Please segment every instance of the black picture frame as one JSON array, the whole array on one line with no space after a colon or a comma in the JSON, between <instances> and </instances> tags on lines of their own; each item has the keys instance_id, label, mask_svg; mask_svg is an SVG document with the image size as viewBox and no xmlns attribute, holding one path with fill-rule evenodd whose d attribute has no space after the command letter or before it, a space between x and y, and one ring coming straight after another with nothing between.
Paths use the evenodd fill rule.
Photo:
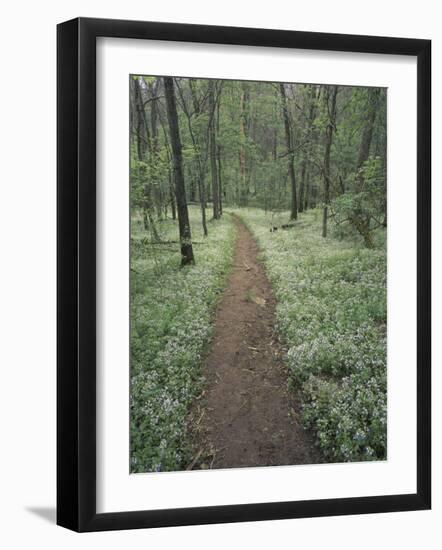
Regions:
<instances>
[{"instance_id":1,"label":"black picture frame","mask_svg":"<svg viewBox=\"0 0 442 550\"><path fill-rule=\"evenodd\" d=\"M417 39L345 35L277 30L82 18L58 24L57 99L57 179L58 183L57 300L57 524L78 532L293 518L419 510L429 509L431 505L431 443L430 314L431 136L431 41ZM366 497L234 505L108 513L96 513L96 181L96 37L132 38L218 44L296 48L331 51L405 55L417 57L417 417L417 493Z\"/></svg>"}]
</instances>

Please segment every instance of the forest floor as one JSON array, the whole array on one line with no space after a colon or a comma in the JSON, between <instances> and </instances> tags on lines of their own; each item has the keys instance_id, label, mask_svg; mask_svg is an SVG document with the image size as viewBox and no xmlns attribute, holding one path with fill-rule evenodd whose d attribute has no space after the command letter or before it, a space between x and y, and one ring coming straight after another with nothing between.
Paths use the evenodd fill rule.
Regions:
<instances>
[{"instance_id":1,"label":"forest floor","mask_svg":"<svg viewBox=\"0 0 442 550\"><path fill-rule=\"evenodd\" d=\"M296 397L296 392L288 392L288 373L283 361L283 351L274 332L276 303L272 288L262 265L258 259L259 250L256 241L243 223L235 216L236 238L232 271L226 288L217 308L213 335L204 366L205 386L202 395L193 408L190 423L196 443L196 454L187 469L224 468L317 463L323 460L314 444L312 435L302 427L300 403Z\"/></svg>"}]
</instances>

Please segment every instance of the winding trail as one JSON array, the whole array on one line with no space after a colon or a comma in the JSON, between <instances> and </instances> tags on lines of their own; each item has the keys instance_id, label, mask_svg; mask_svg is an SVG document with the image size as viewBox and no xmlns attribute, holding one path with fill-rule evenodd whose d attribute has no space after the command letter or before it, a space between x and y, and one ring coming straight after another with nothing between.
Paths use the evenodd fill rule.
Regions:
<instances>
[{"instance_id":1,"label":"winding trail","mask_svg":"<svg viewBox=\"0 0 442 550\"><path fill-rule=\"evenodd\" d=\"M287 392L287 373L282 358L282 350L273 332L275 317L275 300L271 286L262 265L257 259L258 247L250 232L239 219L235 218L237 233L232 272L226 289L217 309L213 337L206 360L204 373L206 377L205 389L192 414L193 431L198 451L187 469L244 467L316 463L322 461L310 435L302 428L299 415L300 409L299 403Z\"/></svg>"}]
</instances>

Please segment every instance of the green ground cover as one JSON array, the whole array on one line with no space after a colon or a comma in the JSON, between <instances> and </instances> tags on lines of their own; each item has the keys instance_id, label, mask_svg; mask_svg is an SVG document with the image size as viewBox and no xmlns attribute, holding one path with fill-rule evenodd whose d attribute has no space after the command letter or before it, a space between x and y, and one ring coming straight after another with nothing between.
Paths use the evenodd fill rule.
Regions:
<instances>
[{"instance_id":1,"label":"green ground cover","mask_svg":"<svg viewBox=\"0 0 442 550\"><path fill-rule=\"evenodd\" d=\"M157 224L162 244L153 244L143 227L142 216L133 214L131 228L131 472L179 470L186 466L189 450L186 441L186 420L192 400L200 391L202 382L201 361L204 350L211 337L213 312L224 287L232 260L234 229L230 215L209 223L209 237L202 238L199 208L191 206L189 211L196 262L195 266L180 268L177 222L170 220L162 221Z\"/></svg>"}]
</instances>

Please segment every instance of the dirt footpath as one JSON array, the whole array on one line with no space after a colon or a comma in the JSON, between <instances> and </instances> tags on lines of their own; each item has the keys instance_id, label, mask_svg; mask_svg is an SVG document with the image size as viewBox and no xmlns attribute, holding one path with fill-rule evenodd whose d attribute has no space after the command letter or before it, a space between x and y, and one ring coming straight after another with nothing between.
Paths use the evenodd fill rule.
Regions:
<instances>
[{"instance_id":1,"label":"dirt footpath","mask_svg":"<svg viewBox=\"0 0 442 550\"><path fill-rule=\"evenodd\" d=\"M287 389L287 372L282 360L282 350L273 333L275 318L275 300L271 286L262 265L257 260L258 248L254 239L243 223L235 219L237 235L232 272L226 289L217 310L212 341L206 361L204 373L207 379L204 393L192 412L193 433L196 440L196 453L188 469L211 468L224 468L321 463L321 458L313 443L311 435L302 428L299 416L300 408L293 396L289 396Z\"/></svg>"}]
</instances>

